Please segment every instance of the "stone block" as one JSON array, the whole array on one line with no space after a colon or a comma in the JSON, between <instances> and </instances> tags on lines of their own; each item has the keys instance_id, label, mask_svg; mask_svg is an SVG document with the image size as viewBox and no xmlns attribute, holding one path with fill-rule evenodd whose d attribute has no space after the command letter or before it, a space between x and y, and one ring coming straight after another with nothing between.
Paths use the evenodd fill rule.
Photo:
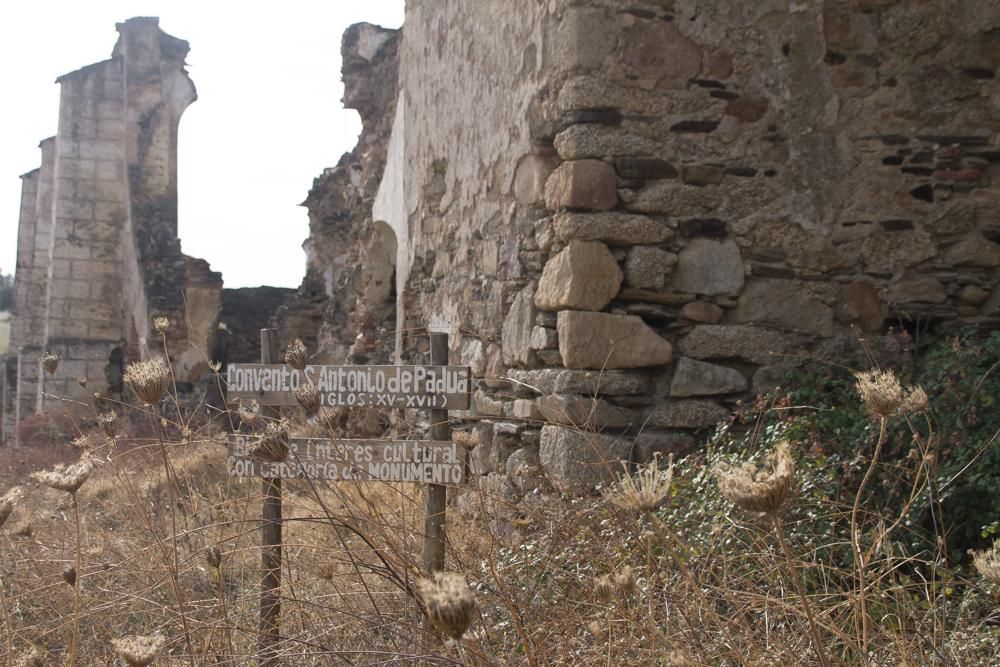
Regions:
<instances>
[{"instance_id":1,"label":"stone block","mask_svg":"<svg viewBox=\"0 0 1000 667\"><path fill-rule=\"evenodd\" d=\"M557 24L553 41L553 50L557 66L565 70L580 69L591 69L599 67L615 47L617 39L611 19L604 10L596 8L570 7L565 10L561 21Z\"/></svg>"},{"instance_id":2,"label":"stone block","mask_svg":"<svg viewBox=\"0 0 1000 667\"><path fill-rule=\"evenodd\" d=\"M672 358L672 346L638 317L633 316L575 311L561 311L558 317L559 352L566 368L587 368L598 369L631 368L669 364Z\"/></svg>"},{"instance_id":3,"label":"stone block","mask_svg":"<svg viewBox=\"0 0 1000 667\"><path fill-rule=\"evenodd\" d=\"M791 353L795 348L794 339L780 332L750 325L702 325L696 327L677 343L679 351L686 356L697 359L737 359L757 364L773 364L782 355Z\"/></svg>"},{"instance_id":4,"label":"stone block","mask_svg":"<svg viewBox=\"0 0 1000 667\"><path fill-rule=\"evenodd\" d=\"M734 369L681 356L677 361L670 387L670 396L675 397L684 397L726 394L743 391L747 388L747 381L741 373Z\"/></svg>"},{"instance_id":5,"label":"stone block","mask_svg":"<svg viewBox=\"0 0 1000 667\"><path fill-rule=\"evenodd\" d=\"M681 457L693 452L695 445L694 439L690 434L682 432L646 430L635 437L633 449L633 458L635 463L644 465L652 463L657 453L661 462L666 463L668 456Z\"/></svg>"},{"instance_id":6,"label":"stone block","mask_svg":"<svg viewBox=\"0 0 1000 667\"><path fill-rule=\"evenodd\" d=\"M731 412L724 407L713 401L702 399L692 399L690 400L672 400L663 402L654 407L650 414L648 422L649 426L668 428L701 428L713 426L730 418Z\"/></svg>"},{"instance_id":7,"label":"stone block","mask_svg":"<svg viewBox=\"0 0 1000 667\"><path fill-rule=\"evenodd\" d=\"M518 449L507 458L505 469L506 475L516 490L522 494L530 493L542 487L544 480L544 473L541 465L539 453L539 446L529 446Z\"/></svg>"},{"instance_id":8,"label":"stone block","mask_svg":"<svg viewBox=\"0 0 1000 667\"><path fill-rule=\"evenodd\" d=\"M690 79L696 78L700 71L702 55L701 50L698 46L679 31L673 22L666 23L657 20L639 19L632 25L623 37L623 61L639 78L658 81L661 88L684 89Z\"/></svg>"},{"instance_id":9,"label":"stone block","mask_svg":"<svg viewBox=\"0 0 1000 667\"><path fill-rule=\"evenodd\" d=\"M928 233L918 229L890 232L878 232L870 235L862 241L860 253L865 265L865 270L870 273L891 273L901 268L914 266L937 255L937 247Z\"/></svg>"},{"instance_id":10,"label":"stone block","mask_svg":"<svg viewBox=\"0 0 1000 667\"><path fill-rule=\"evenodd\" d=\"M881 298L879 289L870 280L860 279L842 288L835 309L835 315L837 320L842 323L856 326L863 332L880 331L885 315L885 308Z\"/></svg>"},{"instance_id":11,"label":"stone block","mask_svg":"<svg viewBox=\"0 0 1000 667\"><path fill-rule=\"evenodd\" d=\"M614 158L622 156L647 154L659 152L661 149L658 143L648 138L636 134L623 127L611 127L604 125L588 123L572 125L557 134L553 143L560 157L565 160L579 160L589 158Z\"/></svg>"},{"instance_id":12,"label":"stone block","mask_svg":"<svg viewBox=\"0 0 1000 667\"><path fill-rule=\"evenodd\" d=\"M721 241L704 238L695 238L680 252L670 283L671 288L677 291L708 295L731 294L738 294L744 285L745 275L741 253L735 242L729 239Z\"/></svg>"},{"instance_id":13,"label":"stone block","mask_svg":"<svg viewBox=\"0 0 1000 667\"><path fill-rule=\"evenodd\" d=\"M535 306L535 285L533 281L523 288L516 296L502 324L501 333L502 349L505 355L514 362L522 364L531 364L533 355L530 343L531 334L536 315Z\"/></svg>"},{"instance_id":14,"label":"stone block","mask_svg":"<svg viewBox=\"0 0 1000 667\"><path fill-rule=\"evenodd\" d=\"M775 279L758 279L749 283L739 298L735 309L729 312L732 320L739 323L757 323L805 332L825 337L833 334L833 310L807 291L806 285L799 281Z\"/></svg>"},{"instance_id":15,"label":"stone block","mask_svg":"<svg viewBox=\"0 0 1000 667\"><path fill-rule=\"evenodd\" d=\"M646 216L622 213L607 212L601 213L573 213L565 212L554 215L553 226L556 236L564 242L573 240L600 241L610 245L656 244L664 242L673 237L673 229Z\"/></svg>"},{"instance_id":16,"label":"stone block","mask_svg":"<svg viewBox=\"0 0 1000 667\"><path fill-rule=\"evenodd\" d=\"M544 203L546 181L559 163L559 159L555 156L546 156L535 154L526 154L519 160L515 172L513 188L515 198L520 205L535 205Z\"/></svg>"},{"instance_id":17,"label":"stone block","mask_svg":"<svg viewBox=\"0 0 1000 667\"><path fill-rule=\"evenodd\" d=\"M565 493L580 495L590 493L596 485L612 481L622 474L622 461L627 459L631 450L631 441L621 437L584 432L561 426L547 425L542 428L539 450L539 461L549 480L557 489Z\"/></svg>"},{"instance_id":18,"label":"stone block","mask_svg":"<svg viewBox=\"0 0 1000 667\"><path fill-rule=\"evenodd\" d=\"M480 416L485 416L504 417L504 408L505 402L497 399L482 391L476 391L473 395L473 410L475 415Z\"/></svg>"},{"instance_id":19,"label":"stone block","mask_svg":"<svg viewBox=\"0 0 1000 667\"><path fill-rule=\"evenodd\" d=\"M535 400L518 398L513 401L509 417L517 419L532 421L540 421L544 419L544 416Z\"/></svg>"},{"instance_id":20,"label":"stone block","mask_svg":"<svg viewBox=\"0 0 1000 667\"><path fill-rule=\"evenodd\" d=\"M931 275L921 274L911 271L905 271L894 276L886 291L885 297L889 303L897 305L913 303L931 303L936 304L945 303L948 298L944 286L941 281Z\"/></svg>"},{"instance_id":21,"label":"stone block","mask_svg":"<svg viewBox=\"0 0 1000 667\"><path fill-rule=\"evenodd\" d=\"M587 397L570 394L550 394L538 398L537 404L544 418L549 422L573 426L586 430L602 430L606 428L622 429L634 424L638 421L636 413L632 410L618 406L596 397Z\"/></svg>"},{"instance_id":22,"label":"stone block","mask_svg":"<svg viewBox=\"0 0 1000 667\"><path fill-rule=\"evenodd\" d=\"M713 324L721 320L724 313L723 309L719 305L704 301L695 301L683 305L679 312L681 318L696 322Z\"/></svg>"},{"instance_id":23,"label":"stone block","mask_svg":"<svg viewBox=\"0 0 1000 667\"><path fill-rule=\"evenodd\" d=\"M598 160L575 160L564 163L554 170L546 182L545 191L546 206L553 210L569 209L606 210L613 208L617 203L617 177L611 164Z\"/></svg>"},{"instance_id":24,"label":"stone block","mask_svg":"<svg viewBox=\"0 0 1000 667\"><path fill-rule=\"evenodd\" d=\"M514 370L510 372L511 379L542 394L565 393L581 394L591 396L626 396L641 395L650 391L650 383L648 373L642 371L608 370L595 372L565 369L540 369L538 370Z\"/></svg>"},{"instance_id":25,"label":"stone block","mask_svg":"<svg viewBox=\"0 0 1000 667\"><path fill-rule=\"evenodd\" d=\"M1000 266L1000 245L988 239L978 232L966 236L945 251L943 259L946 263L956 266L969 266L989 268Z\"/></svg>"},{"instance_id":26,"label":"stone block","mask_svg":"<svg viewBox=\"0 0 1000 667\"><path fill-rule=\"evenodd\" d=\"M532 349L536 350L555 349L558 345L558 339L556 329L539 326L534 326L531 332L529 344Z\"/></svg>"},{"instance_id":27,"label":"stone block","mask_svg":"<svg viewBox=\"0 0 1000 667\"><path fill-rule=\"evenodd\" d=\"M647 246L636 246L629 250L625 262L625 283L632 287L646 289L658 290L663 288L668 274L672 270L678 259L677 255L655 247Z\"/></svg>"},{"instance_id":28,"label":"stone block","mask_svg":"<svg viewBox=\"0 0 1000 667\"><path fill-rule=\"evenodd\" d=\"M585 310L600 310L616 296L621 286L622 273L615 258L603 243L574 240L545 264L533 301L537 307L544 310L559 310L569 308Z\"/></svg>"}]
</instances>

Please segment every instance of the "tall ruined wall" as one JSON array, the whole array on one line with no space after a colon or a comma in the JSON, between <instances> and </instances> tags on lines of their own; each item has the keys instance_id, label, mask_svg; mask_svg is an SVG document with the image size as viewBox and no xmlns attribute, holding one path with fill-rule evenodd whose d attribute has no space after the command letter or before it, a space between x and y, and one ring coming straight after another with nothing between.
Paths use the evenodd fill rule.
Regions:
<instances>
[{"instance_id":1,"label":"tall ruined wall","mask_svg":"<svg viewBox=\"0 0 1000 667\"><path fill-rule=\"evenodd\" d=\"M196 94L183 66L189 45L161 31L156 18L136 18L117 25L120 36L111 58L59 77L60 95L57 135L41 143L41 168L23 176L11 350L16 360L14 414L4 402L4 437L8 442L18 420L61 402L52 397L119 390L123 362L150 354L151 318L157 314L170 318L174 371L181 382L206 370L220 304L221 277L204 262L182 255L177 237L177 130L181 114ZM45 350L60 356L59 372L52 378L42 378L37 361ZM77 379L86 380L87 390L77 387Z\"/></svg>"}]
</instances>

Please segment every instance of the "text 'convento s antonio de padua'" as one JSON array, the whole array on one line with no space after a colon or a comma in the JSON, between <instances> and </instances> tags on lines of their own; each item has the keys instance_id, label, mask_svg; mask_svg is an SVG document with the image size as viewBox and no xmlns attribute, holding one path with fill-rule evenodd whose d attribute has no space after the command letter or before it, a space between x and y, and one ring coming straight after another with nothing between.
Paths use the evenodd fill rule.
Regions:
<instances>
[{"instance_id":1,"label":"text 'convento s antonio de padua'","mask_svg":"<svg viewBox=\"0 0 1000 667\"><path fill-rule=\"evenodd\" d=\"M226 381L230 398L257 399L262 405L281 406L293 406L297 404L293 391L304 384L313 384L319 392L322 405L356 407L464 409L469 408L470 368L457 366L343 366L311 365L299 370L284 364L230 364L227 370Z\"/></svg>"}]
</instances>

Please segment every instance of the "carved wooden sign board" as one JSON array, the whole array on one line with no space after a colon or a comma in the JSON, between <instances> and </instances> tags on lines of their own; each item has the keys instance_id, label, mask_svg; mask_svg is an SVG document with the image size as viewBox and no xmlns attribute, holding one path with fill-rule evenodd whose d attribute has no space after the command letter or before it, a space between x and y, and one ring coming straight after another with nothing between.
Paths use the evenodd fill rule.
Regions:
<instances>
[{"instance_id":1,"label":"carved wooden sign board","mask_svg":"<svg viewBox=\"0 0 1000 667\"><path fill-rule=\"evenodd\" d=\"M266 406L297 406L294 391L302 385L312 383L317 389L323 406L462 410L470 408L470 368L458 366L352 366L308 365L301 371L284 364L229 364L226 378L229 398L253 399Z\"/></svg>"},{"instance_id":2,"label":"carved wooden sign board","mask_svg":"<svg viewBox=\"0 0 1000 667\"><path fill-rule=\"evenodd\" d=\"M289 456L283 463L264 463L249 458L246 454L255 436L247 434L231 434L229 438L227 468L230 475L239 477L302 478L336 480L416 482L438 484L458 484L462 482L464 465L457 445L451 441L385 440L362 440L294 437L289 439Z\"/></svg>"}]
</instances>

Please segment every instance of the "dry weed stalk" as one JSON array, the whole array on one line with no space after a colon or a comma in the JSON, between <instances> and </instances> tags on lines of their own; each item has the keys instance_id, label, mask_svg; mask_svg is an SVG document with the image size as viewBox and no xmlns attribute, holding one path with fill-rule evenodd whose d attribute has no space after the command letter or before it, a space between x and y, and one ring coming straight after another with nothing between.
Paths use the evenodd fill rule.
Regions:
<instances>
[{"instance_id":1,"label":"dry weed stalk","mask_svg":"<svg viewBox=\"0 0 1000 667\"><path fill-rule=\"evenodd\" d=\"M264 432L252 442L247 452L248 458L267 463L281 463L287 459L289 451L289 423L287 419L282 419L269 422L266 426Z\"/></svg>"},{"instance_id":2,"label":"dry weed stalk","mask_svg":"<svg viewBox=\"0 0 1000 667\"><path fill-rule=\"evenodd\" d=\"M168 387L169 375L169 370L164 363L157 359L151 359L130 364L126 370L123 378L125 383L129 386L139 399L148 405L154 405L162 399Z\"/></svg>"},{"instance_id":3,"label":"dry weed stalk","mask_svg":"<svg viewBox=\"0 0 1000 667\"><path fill-rule=\"evenodd\" d=\"M436 572L428 578L417 581L417 588L429 619L438 630L448 637L457 640L462 637L474 619L477 607L475 599L463 576L453 572Z\"/></svg>"},{"instance_id":4,"label":"dry weed stalk","mask_svg":"<svg viewBox=\"0 0 1000 667\"><path fill-rule=\"evenodd\" d=\"M117 413L113 411L108 411L97 415L97 424L107 438L115 438L119 431L119 421Z\"/></svg>"},{"instance_id":5,"label":"dry weed stalk","mask_svg":"<svg viewBox=\"0 0 1000 667\"><path fill-rule=\"evenodd\" d=\"M166 639L161 634L151 636L128 636L112 640L112 647L115 653L121 657L131 667L144 667L152 663L160 653L165 645Z\"/></svg>"}]
</instances>

